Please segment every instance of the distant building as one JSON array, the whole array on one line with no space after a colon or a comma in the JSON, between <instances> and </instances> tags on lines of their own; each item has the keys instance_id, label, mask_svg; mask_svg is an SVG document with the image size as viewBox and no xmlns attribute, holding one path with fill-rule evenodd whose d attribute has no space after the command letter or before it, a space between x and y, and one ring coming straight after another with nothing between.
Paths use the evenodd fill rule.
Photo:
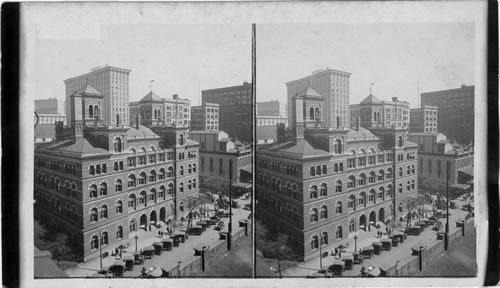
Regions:
<instances>
[{"instance_id":1,"label":"distant building","mask_svg":"<svg viewBox=\"0 0 500 288\"><path fill-rule=\"evenodd\" d=\"M288 123L292 122L291 104L292 98L304 92L307 88L311 88L319 95L324 98L322 110L325 113L320 116L319 122L322 122L325 126L330 127L336 126L350 128L349 109L349 83L351 73L326 68L314 71L311 75L286 83L287 87L288 103Z\"/></svg>"},{"instance_id":2,"label":"distant building","mask_svg":"<svg viewBox=\"0 0 500 288\"><path fill-rule=\"evenodd\" d=\"M77 91L89 84L103 95L103 100L102 111L92 111L93 107L85 107L92 117L97 118L105 125L119 126L128 125L130 120L129 113L129 76L131 70L105 65L107 66L92 68L91 72L64 80L66 87L66 115L70 120L72 116L70 101L70 97ZM71 127L72 123L68 119L68 126Z\"/></svg>"},{"instance_id":3,"label":"distant building","mask_svg":"<svg viewBox=\"0 0 500 288\"><path fill-rule=\"evenodd\" d=\"M447 172L446 163L450 162L450 173L449 184L465 184L473 179L474 157L474 150L472 145L462 145L447 139L445 135L441 133L409 133L409 140L415 143L419 146L418 167L418 175L422 180L431 179L446 183Z\"/></svg>"},{"instance_id":4,"label":"distant building","mask_svg":"<svg viewBox=\"0 0 500 288\"><path fill-rule=\"evenodd\" d=\"M179 98L178 94L174 94L171 99L167 98L161 98L155 93L152 91L147 94L138 102L131 102L129 106L130 112L130 125L135 126L138 119L141 125L149 126L175 125L177 127L181 127L188 128L190 124L191 113L190 112L190 99L183 99Z\"/></svg>"},{"instance_id":5,"label":"distant building","mask_svg":"<svg viewBox=\"0 0 500 288\"><path fill-rule=\"evenodd\" d=\"M255 130L256 130L256 132L255 141L256 145L269 144L275 143L277 139L278 127L279 126L257 126Z\"/></svg>"},{"instance_id":6,"label":"distant building","mask_svg":"<svg viewBox=\"0 0 500 288\"><path fill-rule=\"evenodd\" d=\"M230 138L228 134L222 131L190 131L190 138L200 143L200 159L199 166L200 180L204 188L216 189L220 190L222 186L226 187L229 182L229 174L232 173L232 179L233 183L242 182L247 182L249 177L252 173L252 146ZM229 162L232 162L232 170L229 170Z\"/></svg>"},{"instance_id":7,"label":"distant building","mask_svg":"<svg viewBox=\"0 0 500 288\"><path fill-rule=\"evenodd\" d=\"M191 107L191 131L208 131L212 130L216 131L219 130L219 104L211 103L205 103L201 106L195 106Z\"/></svg>"},{"instance_id":8,"label":"distant building","mask_svg":"<svg viewBox=\"0 0 500 288\"><path fill-rule=\"evenodd\" d=\"M50 99L45 99L35 100L35 112L39 114L50 114L57 115L58 113L58 102L56 98L48 98Z\"/></svg>"},{"instance_id":9,"label":"distant building","mask_svg":"<svg viewBox=\"0 0 500 288\"><path fill-rule=\"evenodd\" d=\"M270 101L262 102L257 102L256 105L256 116L281 116L280 113L280 105L279 101L275 100Z\"/></svg>"},{"instance_id":10,"label":"distant building","mask_svg":"<svg viewBox=\"0 0 500 288\"><path fill-rule=\"evenodd\" d=\"M279 124L284 124L286 128L287 126L288 128L288 119L287 117L275 116L261 116L257 115L255 120L256 122L256 127L264 127L275 126Z\"/></svg>"},{"instance_id":11,"label":"distant building","mask_svg":"<svg viewBox=\"0 0 500 288\"><path fill-rule=\"evenodd\" d=\"M257 146L255 171L256 199L256 216L266 222L272 231L286 233L301 251L297 251L307 261L319 256L321 247L324 253L352 241L353 235L360 229L368 231L380 222L398 219L404 216L407 211L406 204L417 197L417 145L407 140L407 127L387 127L383 126L367 129L359 126L349 129L339 122L343 121L339 117L335 123L321 125L319 120L325 109L329 109L324 103L325 99L309 87L304 91L292 98L289 104L291 135L287 135L284 127L278 126L277 143Z\"/></svg>"},{"instance_id":12,"label":"distant building","mask_svg":"<svg viewBox=\"0 0 500 288\"><path fill-rule=\"evenodd\" d=\"M61 122L65 125L66 123L66 115L44 114L38 114L38 123L35 127L35 143L50 142L55 140L55 128L56 123Z\"/></svg>"},{"instance_id":13,"label":"distant building","mask_svg":"<svg viewBox=\"0 0 500 288\"><path fill-rule=\"evenodd\" d=\"M425 105L424 107L418 108L410 109L410 114L409 133L437 133L438 121L438 107L436 106Z\"/></svg>"},{"instance_id":14,"label":"distant building","mask_svg":"<svg viewBox=\"0 0 500 288\"><path fill-rule=\"evenodd\" d=\"M391 101L380 101L377 97L370 93L371 94L358 104L350 105L350 119L352 128L356 125L359 116L360 126L368 129L373 128L391 127L395 126L395 127L408 129L409 125L409 102L403 101L399 101L397 97L393 97Z\"/></svg>"},{"instance_id":15,"label":"distant building","mask_svg":"<svg viewBox=\"0 0 500 288\"><path fill-rule=\"evenodd\" d=\"M202 103L214 103L219 104L219 129L228 133L229 137L236 138L241 141L249 142L253 142L253 94L252 83L244 82L243 85L205 90L202 91Z\"/></svg>"},{"instance_id":16,"label":"distant building","mask_svg":"<svg viewBox=\"0 0 500 288\"><path fill-rule=\"evenodd\" d=\"M68 236L68 243L84 261L99 257L101 248L104 255L112 255L116 248L134 243L132 236L144 237L142 230L151 231L161 222L184 217L189 213L190 199L198 197L199 187L199 179L197 167L199 162L199 144L188 137L188 128L184 127L152 122L150 118L144 120L154 124L147 127L138 123L133 126L111 126L102 124L97 116L107 119L107 110L102 108L106 97L88 83L72 94L68 102L70 127L64 127L63 122L55 123L55 142L35 144L34 159L34 216L52 231L62 232ZM147 111L151 111L153 101L144 107Z\"/></svg>"},{"instance_id":17,"label":"distant building","mask_svg":"<svg viewBox=\"0 0 500 288\"><path fill-rule=\"evenodd\" d=\"M421 93L421 102L422 106L426 105L437 106L439 115L438 122L438 131L448 136L448 138L464 144L468 144L474 141L474 85L470 86L462 85L461 88L438 91L423 93Z\"/></svg>"}]
</instances>

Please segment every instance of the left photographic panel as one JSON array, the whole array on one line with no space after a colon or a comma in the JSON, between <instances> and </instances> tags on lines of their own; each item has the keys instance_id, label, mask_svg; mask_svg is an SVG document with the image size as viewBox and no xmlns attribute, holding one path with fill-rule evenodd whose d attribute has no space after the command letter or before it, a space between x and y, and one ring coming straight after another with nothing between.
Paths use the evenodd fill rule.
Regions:
<instances>
[{"instance_id":1,"label":"left photographic panel","mask_svg":"<svg viewBox=\"0 0 500 288\"><path fill-rule=\"evenodd\" d=\"M21 102L34 107L34 140L31 172L33 190L27 189L26 199L35 199L27 241L34 247L34 278L107 278L252 277L253 265L251 203L252 195L252 107L253 99L252 76L252 25L237 23L207 23L203 20L188 22L194 16L172 4L67 3L37 4L23 4Z\"/></svg>"}]
</instances>

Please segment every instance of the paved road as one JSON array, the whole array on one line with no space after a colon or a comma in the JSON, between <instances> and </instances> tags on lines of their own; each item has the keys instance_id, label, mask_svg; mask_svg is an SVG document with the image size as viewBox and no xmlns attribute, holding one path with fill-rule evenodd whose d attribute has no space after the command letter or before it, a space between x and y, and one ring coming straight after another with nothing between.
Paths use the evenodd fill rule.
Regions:
<instances>
[{"instance_id":1,"label":"paved road","mask_svg":"<svg viewBox=\"0 0 500 288\"><path fill-rule=\"evenodd\" d=\"M402 265L409 261L416 256L411 256L411 248L417 245L431 246L441 240L437 240L436 233L430 227L418 236L408 236L404 243L400 243L397 247L393 247L391 251L383 251L381 255L376 255L370 259L365 259L363 266L367 267L371 265L374 266L392 266L398 261ZM319 257L303 263L300 263L294 267L292 267L283 272L284 276L304 277L311 274L320 269ZM362 230L358 231L357 249L371 245L371 243L380 241L380 238L376 238L377 230L372 228L370 233ZM455 227L455 221L463 220L468 212L458 209L450 209L450 233L459 229ZM346 270L343 275L346 276L356 276L360 274L361 265L355 264L352 270ZM322 268L327 268L333 261L338 260L333 256L328 256L322 259ZM349 245L346 249L347 252L354 252L354 241L351 234L345 243ZM461 208L463 204L467 203L471 200L464 201L460 200L455 200L457 207ZM425 209L432 210L430 204ZM446 218L443 218L439 221L446 222ZM385 234L382 238L387 238ZM431 211L428 215L432 215ZM459 276L459 273L454 274Z\"/></svg>"},{"instance_id":2,"label":"paved road","mask_svg":"<svg viewBox=\"0 0 500 288\"><path fill-rule=\"evenodd\" d=\"M151 267L162 267L169 269L177 265L179 261L182 261L181 268L194 260L200 256L194 256L194 248L204 245L213 247L224 240L219 240L219 231L213 230L214 226L210 226L201 236L194 235L190 235L185 243L181 243L179 247L174 247L173 251L165 251L160 256L155 256L151 259L146 259L144 265L146 268ZM70 269L64 270L69 277L87 277L97 272L100 268L99 257ZM137 244L138 250L145 247L152 245L153 242L159 242L162 240L157 235L157 229L153 227L153 230L148 232L140 230L139 235L139 239ZM250 211L240 208L233 209L233 222L232 229L234 233L244 228L239 226L238 220L243 219L247 219ZM124 277L137 277L140 273L142 266L136 264L133 270L125 272ZM113 256L110 256L103 259L103 267L111 266L116 261L121 261ZM133 235L129 235L131 245L122 256L135 252L135 242ZM237 201L242 208L251 200L244 200L238 199ZM225 231L227 232L229 218L222 218L226 225Z\"/></svg>"}]
</instances>

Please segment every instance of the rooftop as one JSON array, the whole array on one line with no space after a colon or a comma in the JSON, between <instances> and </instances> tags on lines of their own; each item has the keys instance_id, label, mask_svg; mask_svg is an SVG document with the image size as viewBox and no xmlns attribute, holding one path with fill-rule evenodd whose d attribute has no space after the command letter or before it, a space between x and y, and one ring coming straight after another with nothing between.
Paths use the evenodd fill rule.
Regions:
<instances>
[{"instance_id":1,"label":"rooftop","mask_svg":"<svg viewBox=\"0 0 500 288\"><path fill-rule=\"evenodd\" d=\"M151 91L143 97L139 102L164 102L164 100L157 95L157 94L152 91Z\"/></svg>"}]
</instances>

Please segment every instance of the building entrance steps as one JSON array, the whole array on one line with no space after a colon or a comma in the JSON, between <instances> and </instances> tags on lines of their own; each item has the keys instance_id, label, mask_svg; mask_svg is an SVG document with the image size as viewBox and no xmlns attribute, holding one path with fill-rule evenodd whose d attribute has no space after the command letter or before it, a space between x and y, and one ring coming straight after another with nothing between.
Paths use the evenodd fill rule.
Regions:
<instances>
[{"instance_id":1,"label":"building entrance steps","mask_svg":"<svg viewBox=\"0 0 500 288\"><path fill-rule=\"evenodd\" d=\"M210 247L214 247L223 240L219 240L219 231L214 230L212 226L199 236L195 235L191 235L185 242L176 247L171 251L166 251L159 255L152 257L152 259L146 259L144 265L135 265L133 270L124 272L124 277L137 277L140 273L140 269L144 266L147 268L152 266L159 267L171 268L177 265L181 260L182 266L190 263L200 256L194 256L194 248L204 245ZM166 231L166 224L162 222L160 229L152 225L150 232L140 228L137 233L138 237L137 242L137 251L152 245L153 242L160 242L162 238L158 236L158 231ZM69 277L86 277L96 273L100 268L100 258L98 257L89 261L80 264L73 268L64 271ZM245 228L239 226L239 220L248 219L250 212L243 209L244 205L249 203L251 200L238 200L241 208L233 208L233 221L232 230L233 234ZM122 257L135 252L135 238L136 232L131 232L128 237L129 246L122 250ZM115 262L120 260L118 255L114 256L111 255L102 259L102 268L110 267ZM220 218L228 228L229 218ZM186 220L182 222L187 229L188 220ZM165 233L163 238L169 237ZM212 209L210 216L214 213ZM193 219L194 223L198 220ZM223 230L227 232L227 228Z\"/></svg>"}]
</instances>

